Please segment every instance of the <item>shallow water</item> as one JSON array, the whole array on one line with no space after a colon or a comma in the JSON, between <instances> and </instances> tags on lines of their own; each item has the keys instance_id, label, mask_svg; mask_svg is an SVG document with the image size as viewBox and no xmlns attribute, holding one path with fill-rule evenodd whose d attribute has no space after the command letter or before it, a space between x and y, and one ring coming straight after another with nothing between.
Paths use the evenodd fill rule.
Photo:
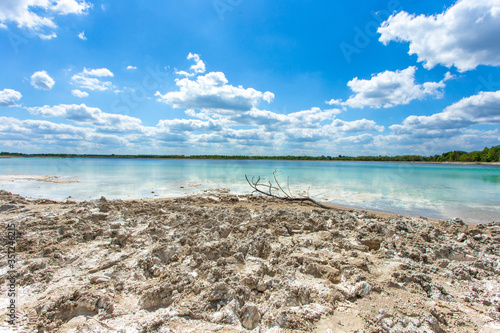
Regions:
<instances>
[{"instance_id":1,"label":"shallow water","mask_svg":"<svg viewBox=\"0 0 500 333\"><path fill-rule=\"evenodd\" d=\"M250 193L251 189L245 181L245 175L272 179L272 171L279 170L281 185L286 185L288 180L290 188L294 194L306 191L312 197L325 202L359 208L435 218L451 218L458 217L471 222L481 222L500 221L500 165L462 165L332 161L287 161L191 160L129 159L108 159L10 158L0 159L0 174L7 175L20 174L57 176L81 179L80 183L49 183L32 181L0 182L0 188L32 198L48 198L62 200L71 197L78 200L101 197L114 198L170 197L188 194L201 193L208 189L229 188L232 193Z\"/></svg>"}]
</instances>

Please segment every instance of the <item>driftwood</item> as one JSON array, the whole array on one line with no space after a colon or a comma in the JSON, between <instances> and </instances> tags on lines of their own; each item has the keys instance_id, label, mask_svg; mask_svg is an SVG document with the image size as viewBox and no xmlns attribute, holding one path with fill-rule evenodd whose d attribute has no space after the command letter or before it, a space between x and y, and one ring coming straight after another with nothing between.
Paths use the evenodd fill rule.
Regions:
<instances>
[{"instance_id":1,"label":"driftwood","mask_svg":"<svg viewBox=\"0 0 500 333\"><path fill-rule=\"evenodd\" d=\"M267 184L263 182L264 180L259 176L255 181L253 176L251 182L246 174L245 179L253 190L252 194L253 193L258 193L275 198L288 201L310 202L311 203L325 209L334 209L333 207L325 205L313 199L308 196L304 196L294 197L287 183L288 192L283 188L277 178L277 172L276 169L273 173L275 184L270 181L267 182Z\"/></svg>"}]
</instances>

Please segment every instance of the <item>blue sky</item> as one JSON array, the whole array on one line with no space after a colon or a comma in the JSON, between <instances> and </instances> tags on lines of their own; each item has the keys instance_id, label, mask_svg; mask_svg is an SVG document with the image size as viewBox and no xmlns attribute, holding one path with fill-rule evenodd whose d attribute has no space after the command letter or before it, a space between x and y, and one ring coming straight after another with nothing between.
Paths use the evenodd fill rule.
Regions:
<instances>
[{"instance_id":1,"label":"blue sky","mask_svg":"<svg viewBox=\"0 0 500 333\"><path fill-rule=\"evenodd\" d=\"M453 150L473 150L500 144L500 0L426 1L407 0L335 2L331 1L189 0L178 1L8 0L0 3L0 151L31 153L197 154L276 155L358 155L433 154Z\"/></svg>"}]
</instances>

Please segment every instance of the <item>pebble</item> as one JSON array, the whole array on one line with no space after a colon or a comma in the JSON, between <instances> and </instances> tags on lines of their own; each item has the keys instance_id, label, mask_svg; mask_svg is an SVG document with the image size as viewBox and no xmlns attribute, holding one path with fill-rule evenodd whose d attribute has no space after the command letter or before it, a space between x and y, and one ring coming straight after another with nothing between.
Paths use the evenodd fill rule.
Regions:
<instances>
[{"instance_id":1,"label":"pebble","mask_svg":"<svg viewBox=\"0 0 500 333\"><path fill-rule=\"evenodd\" d=\"M252 330L258 326L261 319L261 318L260 314L256 305L252 303L248 303L241 309L242 315L240 319L243 326L247 329Z\"/></svg>"},{"instance_id":2,"label":"pebble","mask_svg":"<svg viewBox=\"0 0 500 333\"><path fill-rule=\"evenodd\" d=\"M105 282L109 281L109 277L103 276L95 275L90 277L90 282L94 284L102 283Z\"/></svg>"},{"instance_id":3,"label":"pebble","mask_svg":"<svg viewBox=\"0 0 500 333\"><path fill-rule=\"evenodd\" d=\"M459 242L462 242L466 240L467 237L465 233L460 233L457 238L458 243Z\"/></svg>"}]
</instances>

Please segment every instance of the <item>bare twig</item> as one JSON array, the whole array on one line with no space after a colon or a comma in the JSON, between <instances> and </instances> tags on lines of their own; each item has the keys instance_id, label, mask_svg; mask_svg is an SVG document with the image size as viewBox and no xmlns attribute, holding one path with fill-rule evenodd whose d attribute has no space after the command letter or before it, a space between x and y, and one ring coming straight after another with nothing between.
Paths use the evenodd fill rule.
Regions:
<instances>
[{"instance_id":1,"label":"bare twig","mask_svg":"<svg viewBox=\"0 0 500 333\"><path fill-rule=\"evenodd\" d=\"M261 182L262 178L259 176L255 182L253 176L251 182L246 174L245 178L250 187L253 189L253 193L257 192L258 193L275 198L283 200L292 201L309 202L325 209L333 209L333 207L325 205L313 199L308 196L294 197L292 196L291 191L288 183L288 193L283 189L277 178L277 173L276 169L273 173L274 182L275 181L277 186L273 186L272 182L270 181L266 184ZM275 193L271 192L274 190L276 191ZM260 188L266 188L264 190Z\"/></svg>"}]
</instances>

